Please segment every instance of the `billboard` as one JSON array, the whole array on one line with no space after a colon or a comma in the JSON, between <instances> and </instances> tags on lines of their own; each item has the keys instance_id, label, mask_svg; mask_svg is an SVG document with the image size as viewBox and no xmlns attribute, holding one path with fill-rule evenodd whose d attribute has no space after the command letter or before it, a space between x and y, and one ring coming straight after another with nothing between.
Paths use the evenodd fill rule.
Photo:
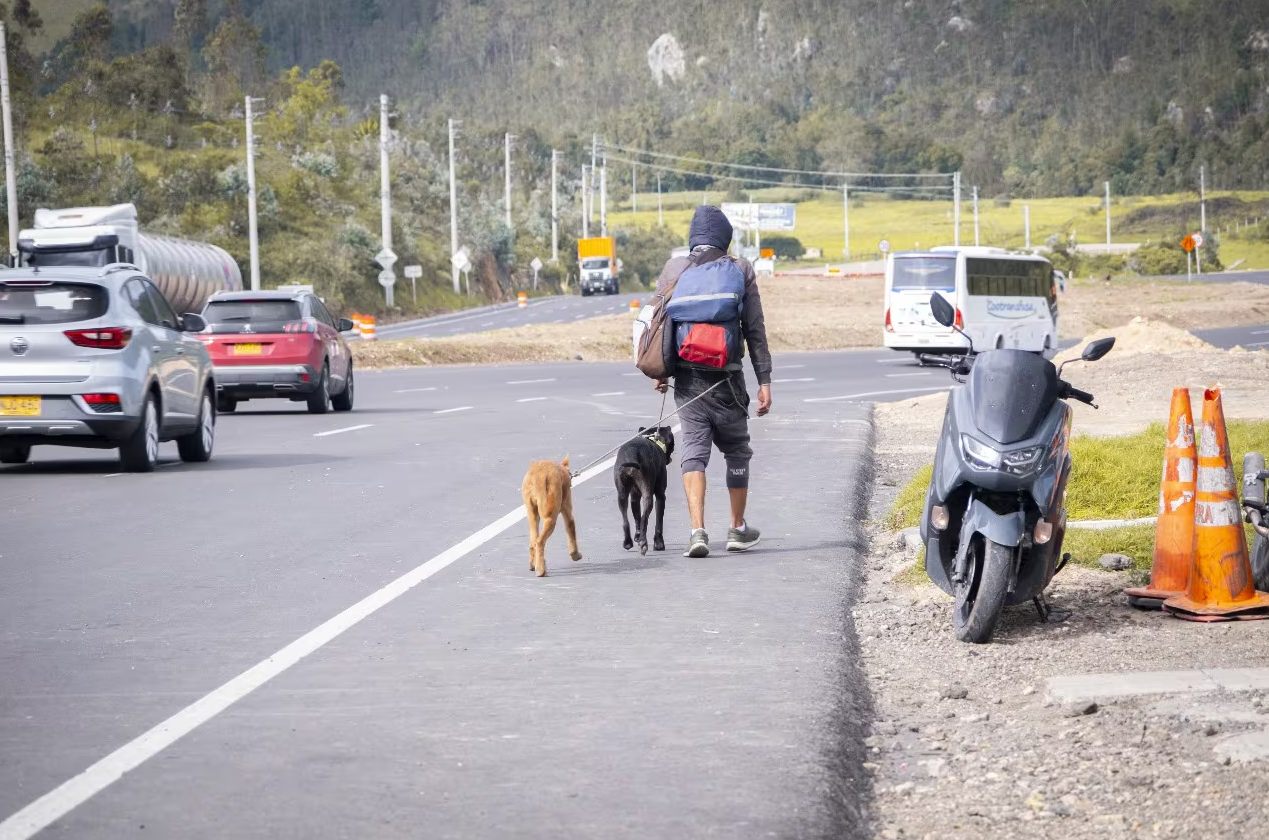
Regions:
<instances>
[{"instance_id":1,"label":"billboard","mask_svg":"<svg viewBox=\"0 0 1269 840\"><path fill-rule=\"evenodd\" d=\"M737 231L750 231L755 230L766 231L792 232L795 226L796 208L795 204L770 204L722 203L721 209Z\"/></svg>"}]
</instances>

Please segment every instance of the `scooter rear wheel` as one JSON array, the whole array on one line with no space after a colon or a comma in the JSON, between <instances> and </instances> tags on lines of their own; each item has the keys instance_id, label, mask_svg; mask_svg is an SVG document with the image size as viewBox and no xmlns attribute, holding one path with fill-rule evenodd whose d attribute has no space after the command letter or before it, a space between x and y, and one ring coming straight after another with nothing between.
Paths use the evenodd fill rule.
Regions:
<instances>
[{"instance_id":1,"label":"scooter rear wheel","mask_svg":"<svg viewBox=\"0 0 1269 840\"><path fill-rule=\"evenodd\" d=\"M978 644L990 642L1005 602L1014 548L998 544L983 537L976 537L970 545L965 582L956 586L953 614L954 631L959 640Z\"/></svg>"}]
</instances>

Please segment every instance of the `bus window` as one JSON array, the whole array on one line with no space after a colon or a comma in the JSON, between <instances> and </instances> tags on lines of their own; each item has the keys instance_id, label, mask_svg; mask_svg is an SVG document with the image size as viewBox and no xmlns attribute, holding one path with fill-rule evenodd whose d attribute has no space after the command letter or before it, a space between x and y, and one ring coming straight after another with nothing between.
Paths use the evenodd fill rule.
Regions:
<instances>
[{"instance_id":1,"label":"bus window","mask_svg":"<svg viewBox=\"0 0 1269 840\"><path fill-rule=\"evenodd\" d=\"M954 257L900 257L893 260L893 276L891 288L900 291L944 290L950 291L955 289L956 261Z\"/></svg>"}]
</instances>

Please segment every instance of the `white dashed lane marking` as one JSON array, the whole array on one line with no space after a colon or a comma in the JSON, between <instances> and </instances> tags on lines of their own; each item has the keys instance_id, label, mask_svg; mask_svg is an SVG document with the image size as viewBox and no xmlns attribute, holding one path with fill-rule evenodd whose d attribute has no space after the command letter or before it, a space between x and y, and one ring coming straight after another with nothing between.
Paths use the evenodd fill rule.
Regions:
<instances>
[{"instance_id":1,"label":"white dashed lane marking","mask_svg":"<svg viewBox=\"0 0 1269 840\"><path fill-rule=\"evenodd\" d=\"M462 406L460 407L450 408L437 411L433 413L438 415L442 414L446 414L459 412L469 410L473 407L469 406Z\"/></svg>"},{"instance_id":2,"label":"white dashed lane marking","mask_svg":"<svg viewBox=\"0 0 1269 840\"><path fill-rule=\"evenodd\" d=\"M506 382L506 384L511 385L536 384L554 382L555 378L544 378L540 379L516 380Z\"/></svg>"},{"instance_id":3,"label":"white dashed lane marking","mask_svg":"<svg viewBox=\"0 0 1269 840\"><path fill-rule=\"evenodd\" d=\"M373 424L360 424L352 426L316 433L314 433L313 437L321 437L335 435L367 428L373 426Z\"/></svg>"}]
</instances>

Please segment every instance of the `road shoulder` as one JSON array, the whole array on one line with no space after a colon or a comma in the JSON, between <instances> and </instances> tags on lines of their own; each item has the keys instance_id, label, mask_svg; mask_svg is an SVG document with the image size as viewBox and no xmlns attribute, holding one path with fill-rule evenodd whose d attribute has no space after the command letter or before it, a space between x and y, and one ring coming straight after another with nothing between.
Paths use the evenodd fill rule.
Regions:
<instances>
[{"instance_id":1,"label":"road shoulder","mask_svg":"<svg viewBox=\"0 0 1269 840\"><path fill-rule=\"evenodd\" d=\"M957 642L951 631L950 600L932 586L905 583L917 554L877 522L918 466L931 461L939 417L903 424L887 408L886 421L877 423L869 550L861 600L853 611L876 717L867 745L874 788L873 820L880 837L992 840L1016 837L1022 823L1037 823L1030 831L1067 838L1181 837L1201 823L1207 838L1246 838L1248 825L1263 824L1269 799L1269 768L1258 745L1269 737L1269 695L1263 689L1065 700L1053 679L1093 674L1175 671L1266 665L1269 621L1200 626L1130 609L1120 593L1129 575L1073 568L1061 572L1048 592L1054 608L1072 614L1065 622L1042 625L1030 607L1008 608L992 645L974 646Z\"/></svg>"}]
</instances>

